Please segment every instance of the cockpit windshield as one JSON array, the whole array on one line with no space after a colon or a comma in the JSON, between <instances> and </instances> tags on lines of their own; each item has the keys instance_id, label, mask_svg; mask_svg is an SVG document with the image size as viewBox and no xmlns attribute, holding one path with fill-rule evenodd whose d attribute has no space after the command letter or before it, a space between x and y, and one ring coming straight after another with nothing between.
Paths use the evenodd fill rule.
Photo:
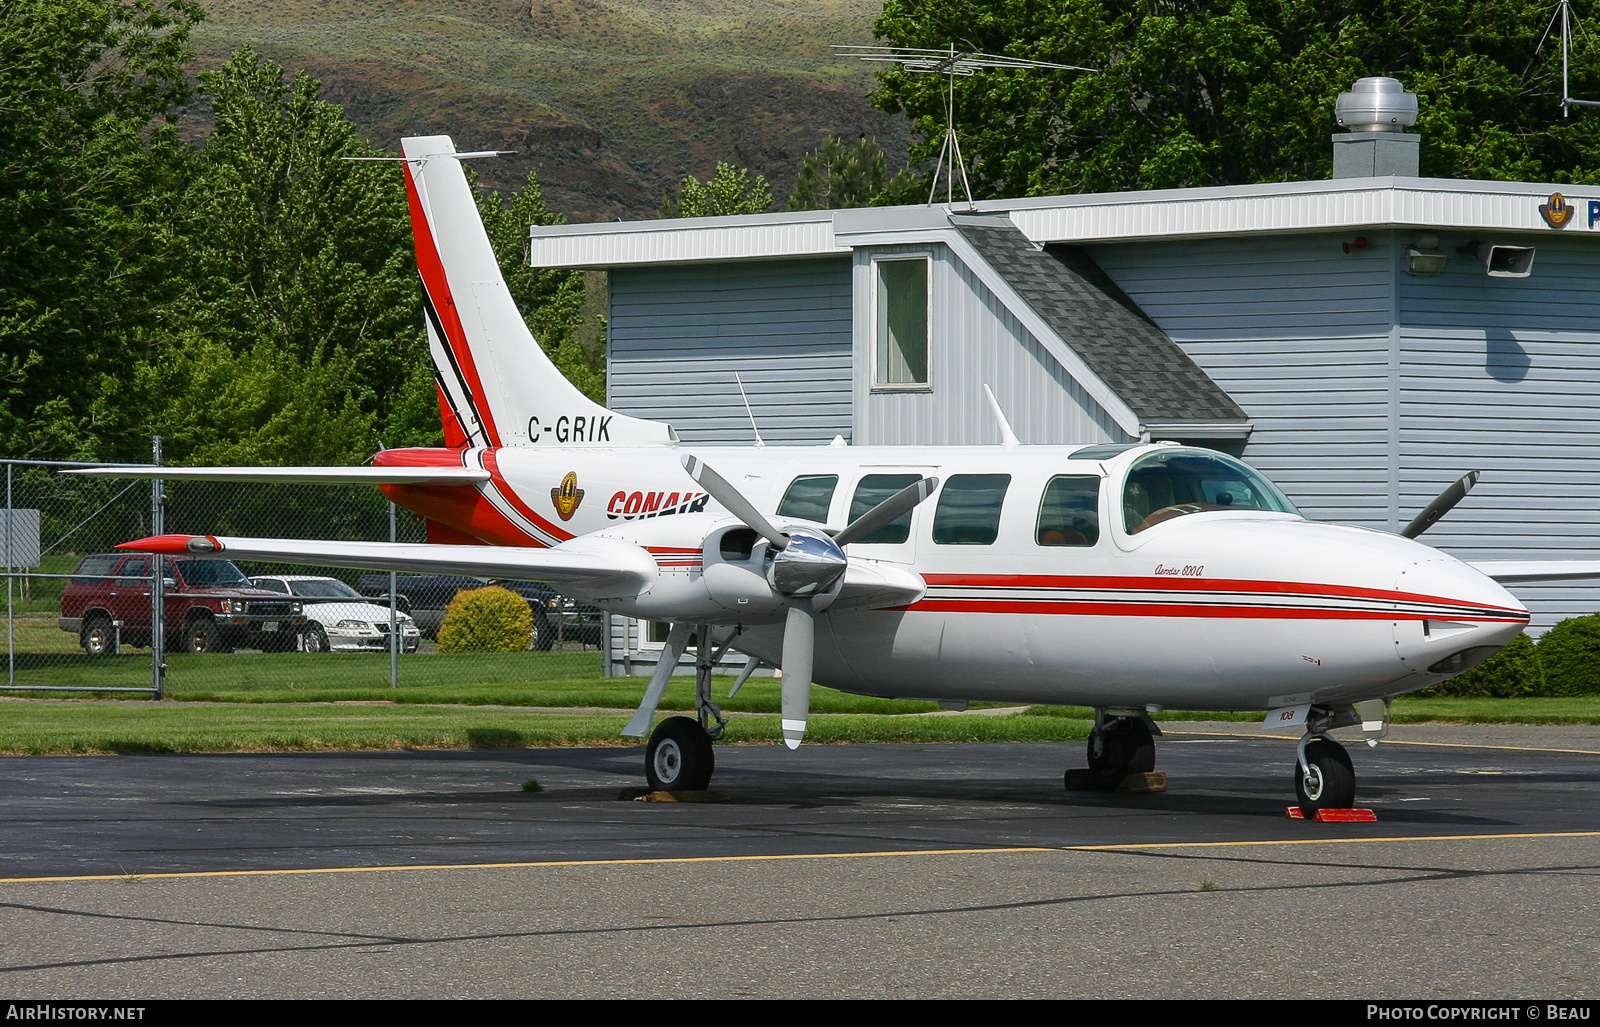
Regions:
<instances>
[{"instance_id":1,"label":"cockpit windshield","mask_svg":"<svg viewBox=\"0 0 1600 1027\"><path fill-rule=\"evenodd\" d=\"M1123 502L1125 530L1132 535L1172 518L1195 513L1244 509L1299 514L1295 507L1270 481L1242 462L1221 454L1187 449L1149 454L1134 463L1125 480Z\"/></svg>"}]
</instances>

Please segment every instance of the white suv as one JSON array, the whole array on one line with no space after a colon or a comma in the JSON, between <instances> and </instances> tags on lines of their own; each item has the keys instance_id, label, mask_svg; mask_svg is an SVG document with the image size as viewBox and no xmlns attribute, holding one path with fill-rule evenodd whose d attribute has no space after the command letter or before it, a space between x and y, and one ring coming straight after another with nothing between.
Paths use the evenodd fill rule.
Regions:
<instances>
[{"instance_id":1,"label":"white suv","mask_svg":"<svg viewBox=\"0 0 1600 1027\"><path fill-rule=\"evenodd\" d=\"M301 638L301 648L309 652L350 651L386 651L389 645L390 611L387 606L375 603L341 580L329 577L294 575L277 575L252 578L251 583L259 588L291 596L303 603L305 625ZM398 611L394 617L399 627L402 652L414 653L420 644L420 633L411 615Z\"/></svg>"}]
</instances>

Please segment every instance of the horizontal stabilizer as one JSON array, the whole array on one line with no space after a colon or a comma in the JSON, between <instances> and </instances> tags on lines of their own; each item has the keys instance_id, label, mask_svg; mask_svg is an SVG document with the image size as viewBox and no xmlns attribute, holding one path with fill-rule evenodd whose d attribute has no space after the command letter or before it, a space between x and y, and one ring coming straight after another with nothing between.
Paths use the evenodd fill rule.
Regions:
<instances>
[{"instance_id":1,"label":"horizontal stabilizer","mask_svg":"<svg viewBox=\"0 0 1600 1027\"><path fill-rule=\"evenodd\" d=\"M1502 584L1532 583L1592 579L1600 579L1600 560L1484 560L1480 561L1466 561L1468 565Z\"/></svg>"},{"instance_id":2,"label":"horizontal stabilizer","mask_svg":"<svg viewBox=\"0 0 1600 1027\"><path fill-rule=\"evenodd\" d=\"M285 483L350 484L469 485L491 479L489 471L456 466L432 467L420 466L284 467L139 467L116 466L65 471L61 473L98 477L147 479Z\"/></svg>"},{"instance_id":3,"label":"horizontal stabilizer","mask_svg":"<svg viewBox=\"0 0 1600 1027\"><path fill-rule=\"evenodd\" d=\"M179 535L163 535L120 544L118 549L192 558L218 557L370 570L446 574L542 581L563 586L563 591L577 598L595 600L633 597L653 585L658 573L655 559L642 548L618 539L579 538L552 548L513 547Z\"/></svg>"}]
</instances>

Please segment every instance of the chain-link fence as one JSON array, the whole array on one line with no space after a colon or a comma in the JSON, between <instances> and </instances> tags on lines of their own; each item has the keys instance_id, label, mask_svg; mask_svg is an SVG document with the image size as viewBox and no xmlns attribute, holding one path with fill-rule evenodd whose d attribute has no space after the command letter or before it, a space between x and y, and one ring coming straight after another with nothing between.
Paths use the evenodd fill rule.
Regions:
<instances>
[{"instance_id":1,"label":"chain-link fence","mask_svg":"<svg viewBox=\"0 0 1600 1027\"><path fill-rule=\"evenodd\" d=\"M226 693L319 693L308 700L392 686L512 686L601 675L605 616L532 581L491 581L463 576L381 573L226 559L158 558L117 552L115 544L158 532L368 541L424 541L424 525L367 486L166 481L164 497L149 482L61 475L72 463L4 461L8 496L0 531L7 566L6 621L7 680L0 688L21 691L136 690L189 698ZM499 604L451 603L457 594L498 583L525 603L525 609L498 592Z\"/></svg>"}]
</instances>

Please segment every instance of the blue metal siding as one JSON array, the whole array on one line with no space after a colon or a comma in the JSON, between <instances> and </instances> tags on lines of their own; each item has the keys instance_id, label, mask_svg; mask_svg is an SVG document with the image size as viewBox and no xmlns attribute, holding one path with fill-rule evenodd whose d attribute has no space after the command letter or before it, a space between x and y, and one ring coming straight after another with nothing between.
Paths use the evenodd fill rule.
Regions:
<instances>
[{"instance_id":1,"label":"blue metal siding","mask_svg":"<svg viewBox=\"0 0 1600 1027\"><path fill-rule=\"evenodd\" d=\"M1011 311L944 245L860 247L856 252L856 378L857 442L878 445L997 445L1001 436L981 387L989 384L1019 439L1026 444L1067 444L1125 440L1125 436L1108 415L1018 321ZM929 391L893 391L872 389L875 336L873 258L899 254L927 254L930 258Z\"/></svg>"},{"instance_id":2,"label":"blue metal siding","mask_svg":"<svg viewBox=\"0 0 1600 1027\"><path fill-rule=\"evenodd\" d=\"M1278 482L1308 517L1380 528L1390 527L1389 407L1393 266L1388 241L1372 236L1367 247L1342 251L1348 236L1322 235L1143 243L1096 247L1092 254L1111 277L1249 414L1255 427L1244 455Z\"/></svg>"},{"instance_id":3,"label":"blue metal siding","mask_svg":"<svg viewBox=\"0 0 1600 1027\"><path fill-rule=\"evenodd\" d=\"M608 405L618 412L671 422L684 442L692 444L747 444L754 439L734 375L741 375L763 438L770 444L825 444L841 433L849 440L852 430L850 259L835 258L671 266L616 270L611 273L608 336Z\"/></svg>"},{"instance_id":4,"label":"blue metal siding","mask_svg":"<svg viewBox=\"0 0 1600 1027\"><path fill-rule=\"evenodd\" d=\"M1101 265L1250 415L1256 427L1244 455L1280 483L1308 517L1393 530L1403 526L1447 484L1471 469L1485 472L1473 494L1426 536L1425 541L1462 558L1600 558L1600 300L1600 254L1592 241L1549 234L1527 239L1496 236L1497 241L1538 245L1533 275L1527 279L1489 279L1473 258L1456 252L1468 236L1445 233L1438 244L1451 257L1443 276L1422 280L1403 273L1410 233L1367 232L1368 247L1342 252L1354 233L1128 244L1095 248ZM1600 586L1580 583L1514 589L1535 613L1535 629L1600 608Z\"/></svg>"},{"instance_id":5,"label":"blue metal siding","mask_svg":"<svg viewBox=\"0 0 1600 1027\"><path fill-rule=\"evenodd\" d=\"M1495 240L1538 247L1532 275L1525 279L1492 279L1473 258L1456 253L1469 237L1441 234L1440 248L1451 256L1445 273L1429 280L1399 275L1401 338L1400 399L1400 484L1403 506L1414 511L1465 470L1480 469L1484 476L1469 498L1426 536L1428 541L1462 558L1600 558L1600 253L1593 240L1550 233L1523 238L1496 235ZM1514 590L1535 612L1535 626L1600 610L1600 588L1590 582L1518 588Z\"/></svg>"}]
</instances>

